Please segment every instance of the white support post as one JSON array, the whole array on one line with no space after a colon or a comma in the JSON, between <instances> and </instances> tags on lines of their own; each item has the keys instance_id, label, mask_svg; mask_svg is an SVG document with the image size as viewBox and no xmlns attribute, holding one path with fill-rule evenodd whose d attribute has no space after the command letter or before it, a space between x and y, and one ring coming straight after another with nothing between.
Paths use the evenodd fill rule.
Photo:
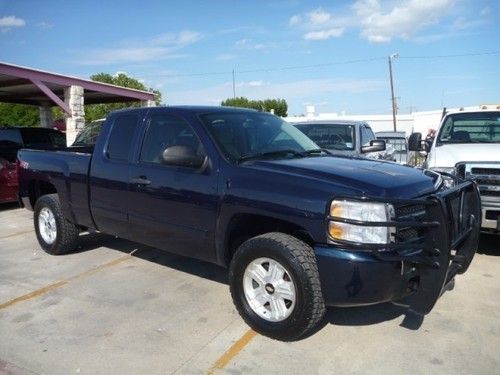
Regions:
<instances>
[{"instance_id":1,"label":"white support post","mask_svg":"<svg viewBox=\"0 0 500 375\"><path fill-rule=\"evenodd\" d=\"M66 129L66 137L67 145L70 146L74 141L78 132L84 127L85 123L84 100L84 89L80 86L70 86L64 90L64 100L71 112L71 116L65 113Z\"/></svg>"},{"instance_id":2,"label":"white support post","mask_svg":"<svg viewBox=\"0 0 500 375\"><path fill-rule=\"evenodd\" d=\"M40 122L41 127L47 128L51 128L53 127L53 123L52 112L51 107L46 104L42 106L39 106Z\"/></svg>"},{"instance_id":3,"label":"white support post","mask_svg":"<svg viewBox=\"0 0 500 375\"><path fill-rule=\"evenodd\" d=\"M156 105L155 101L153 100L148 100L144 101L141 101L141 105L144 107L155 107Z\"/></svg>"}]
</instances>

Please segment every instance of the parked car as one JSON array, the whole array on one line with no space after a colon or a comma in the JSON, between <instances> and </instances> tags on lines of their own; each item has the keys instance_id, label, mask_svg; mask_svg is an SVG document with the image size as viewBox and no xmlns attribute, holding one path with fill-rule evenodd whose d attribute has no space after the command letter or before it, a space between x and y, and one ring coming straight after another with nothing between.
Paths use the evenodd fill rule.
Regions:
<instances>
[{"instance_id":1,"label":"parked car","mask_svg":"<svg viewBox=\"0 0 500 375\"><path fill-rule=\"evenodd\" d=\"M17 173L15 166L16 158L18 150L24 147L42 149L60 148L65 147L65 136L60 132L55 130L43 128L27 128L18 127L14 128L0 128L0 203L4 203L17 201L17 192L18 188Z\"/></svg>"},{"instance_id":2,"label":"parked car","mask_svg":"<svg viewBox=\"0 0 500 375\"><path fill-rule=\"evenodd\" d=\"M482 230L500 233L500 110L478 110L476 111L459 111L445 114L441 122L437 135L434 139L423 141L421 133L415 133L410 136L409 143L409 149L413 151L427 151L424 167L436 171L448 174L444 181L451 186L454 182L454 176L463 179L473 179L479 186L482 204Z\"/></svg>"},{"instance_id":3,"label":"parked car","mask_svg":"<svg viewBox=\"0 0 500 375\"><path fill-rule=\"evenodd\" d=\"M50 254L65 254L76 248L80 231L96 230L187 256L229 267L229 282L234 304L245 321L259 333L281 340L296 340L312 332L322 319L326 306L355 306L394 301L420 314L429 313L446 285L456 274L466 271L475 253L478 241L480 205L476 184L471 181L461 183L449 190L444 189L440 174L378 160L332 156L293 126L271 114L230 107L159 107L122 110L112 113L104 123L93 150L85 152L21 150L18 155L20 171L20 196L25 207L34 210L35 232L41 247ZM456 195L463 197L463 205L454 205Z\"/></svg>"},{"instance_id":4,"label":"parked car","mask_svg":"<svg viewBox=\"0 0 500 375\"><path fill-rule=\"evenodd\" d=\"M386 146L385 141L377 140L370 126L366 122L350 121L309 121L294 124L297 128L315 142L319 146L328 150L334 154L338 155L355 156L362 156L370 158L388 160L393 160L393 157L389 151L393 149L386 150Z\"/></svg>"},{"instance_id":5,"label":"parked car","mask_svg":"<svg viewBox=\"0 0 500 375\"><path fill-rule=\"evenodd\" d=\"M387 147L391 146L393 149L394 161L395 161L401 164L408 164L408 154L406 132L393 132L385 131L375 133L377 139L384 140Z\"/></svg>"}]
</instances>

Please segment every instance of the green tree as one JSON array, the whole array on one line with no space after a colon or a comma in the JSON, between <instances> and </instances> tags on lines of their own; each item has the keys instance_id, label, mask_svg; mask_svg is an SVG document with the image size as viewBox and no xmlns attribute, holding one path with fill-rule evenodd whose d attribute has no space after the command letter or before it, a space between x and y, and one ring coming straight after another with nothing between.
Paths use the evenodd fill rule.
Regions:
<instances>
[{"instance_id":1,"label":"green tree","mask_svg":"<svg viewBox=\"0 0 500 375\"><path fill-rule=\"evenodd\" d=\"M221 102L221 106L226 106L246 108L250 108L262 111L271 112L272 109L276 115L283 117L287 116L288 105L285 99L276 99L254 100L250 100L244 97L237 97L235 98L229 98Z\"/></svg>"},{"instance_id":2,"label":"green tree","mask_svg":"<svg viewBox=\"0 0 500 375\"><path fill-rule=\"evenodd\" d=\"M0 126L30 126L28 127L38 126L40 123L39 108L36 106L20 104L0 103Z\"/></svg>"},{"instance_id":3,"label":"green tree","mask_svg":"<svg viewBox=\"0 0 500 375\"><path fill-rule=\"evenodd\" d=\"M90 77L93 81L96 81L111 84L118 86L147 91L151 92L155 94L155 101L157 105L161 104L161 92L147 87L140 81L123 73L118 74L114 76L108 73L101 73L95 74ZM88 122L106 117L111 111L131 107L138 107L142 104L138 102L129 102L127 103L95 104L85 106L85 116L86 122Z\"/></svg>"}]
</instances>

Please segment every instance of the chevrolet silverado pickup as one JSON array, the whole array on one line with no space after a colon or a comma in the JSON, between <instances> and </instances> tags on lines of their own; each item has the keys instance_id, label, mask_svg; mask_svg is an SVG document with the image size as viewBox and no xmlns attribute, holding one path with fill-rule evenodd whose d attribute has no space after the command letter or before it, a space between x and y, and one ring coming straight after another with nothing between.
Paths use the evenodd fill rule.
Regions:
<instances>
[{"instance_id":1,"label":"chevrolet silverado pickup","mask_svg":"<svg viewBox=\"0 0 500 375\"><path fill-rule=\"evenodd\" d=\"M424 151L428 153L423 167L439 172L453 176L445 177L445 183L451 186L454 182L453 175L463 179L472 179L478 184L482 203L482 230L500 234L500 110L485 109L462 111L446 113L443 118L436 137L432 141L421 142L421 133L414 133L411 137L411 151Z\"/></svg>"},{"instance_id":2,"label":"chevrolet silverado pickup","mask_svg":"<svg viewBox=\"0 0 500 375\"><path fill-rule=\"evenodd\" d=\"M25 207L34 210L34 227L40 246L50 254L65 254L76 248L80 231L99 231L229 268L229 285L234 304L242 317L255 331L279 340L297 340L311 333L323 318L326 306L358 306L392 301L422 315L430 312L446 285L455 275L466 271L476 251L480 222L480 199L474 181L460 181L452 188L446 189L440 174L387 162L348 156L333 156L291 125L276 116L251 110L222 107L180 107L130 109L114 112L107 118L93 147L80 146L60 151L21 150L18 156L21 201Z\"/></svg>"}]
</instances>

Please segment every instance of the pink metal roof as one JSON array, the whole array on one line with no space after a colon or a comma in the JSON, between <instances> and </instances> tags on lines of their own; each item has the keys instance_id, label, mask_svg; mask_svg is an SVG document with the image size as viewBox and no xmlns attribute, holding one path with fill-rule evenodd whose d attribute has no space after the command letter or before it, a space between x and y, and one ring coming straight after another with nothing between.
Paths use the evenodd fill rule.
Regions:
<instances>
[{"instance_id":1,"label":"pink metal roof","mask_svg":"<svg viewBox=\"0 0 500 375\"><path fill-rule=\"evenodd\" d=\"M37 105L57 105L67 112L70 111L64 101L64 88L74 85L83 87L84 91L84 100L85 104L90 104L120 102L154 100L154 94L149 92L121 87L104 83L68 76L0 62L0 102L15 103Z\"/></svg>"}]
</instances>

